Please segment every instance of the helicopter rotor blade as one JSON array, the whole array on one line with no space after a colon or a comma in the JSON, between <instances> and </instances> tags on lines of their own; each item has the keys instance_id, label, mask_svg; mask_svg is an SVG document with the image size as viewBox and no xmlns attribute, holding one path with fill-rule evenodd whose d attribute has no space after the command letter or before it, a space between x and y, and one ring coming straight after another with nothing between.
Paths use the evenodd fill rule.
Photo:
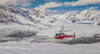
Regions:
<instances>
[{"instance_id":1,"label":"helicopter rotor blade","mask_svg":"<svg viewBox=\"0 0 100 54\"><path fill-rule=\"evenodd\" d=\"M65 30L67 31L62 31L65 32L69 32L73 30Z\"/></svg>"}]
</instances>

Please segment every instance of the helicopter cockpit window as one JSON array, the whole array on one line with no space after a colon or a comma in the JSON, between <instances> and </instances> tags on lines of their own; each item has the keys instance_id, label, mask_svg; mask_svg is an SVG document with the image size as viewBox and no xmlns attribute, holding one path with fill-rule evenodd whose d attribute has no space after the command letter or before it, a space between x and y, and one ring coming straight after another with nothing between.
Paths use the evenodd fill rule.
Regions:
<instances>
[{"instance_id":1,"label":"helicopter cockpit window","mask_svg":"<svg viewBox=\"0 0 100 54\"><path fill-rule=\"evenodd\" d=\"M54 35L57 37L60 35L58 34Z\"/></svg>"},{"instance_id":2,"label":"helicopter cockpit window","mask_svg":"<svg viewBox=\"0 0 100 54\"><path fill-rule=\"evenodd\" d=\"M63 33L61 33L61 36L66 35Z\"/></svg>"},{"instance_id":3,"label":"helicopter cockpit window","mask_svg":"<svg viewBox=\"0 0 100 54\"><path fill-rule=\"evenodd\" d=\"M54 36L59 37L65 35L64 33L59 33L61 34L57 34Z\"/></svg>"}]
</instances>

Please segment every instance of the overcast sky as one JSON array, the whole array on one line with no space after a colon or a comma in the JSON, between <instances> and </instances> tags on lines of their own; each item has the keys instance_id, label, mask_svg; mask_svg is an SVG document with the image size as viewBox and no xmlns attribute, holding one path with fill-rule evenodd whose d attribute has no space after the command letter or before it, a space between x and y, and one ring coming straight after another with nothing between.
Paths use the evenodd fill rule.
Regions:
<instances>
[{"instance_id":1,"label":"overcast sky","mask_svg":"<svg viewBox=\"0 0 100 54\"><path fill-rule=\"evenodd\" d=\"M63 14L67 12L76 11L81 12L79 11L88 10L86 9L91 10L100 10L100 0L0 0L0 4L7 5L13 5L18 6L24 8L31 9L35 8L39 8L43 10L49 12L47 13L59 14Z\"/></svg>"}]
</instances>

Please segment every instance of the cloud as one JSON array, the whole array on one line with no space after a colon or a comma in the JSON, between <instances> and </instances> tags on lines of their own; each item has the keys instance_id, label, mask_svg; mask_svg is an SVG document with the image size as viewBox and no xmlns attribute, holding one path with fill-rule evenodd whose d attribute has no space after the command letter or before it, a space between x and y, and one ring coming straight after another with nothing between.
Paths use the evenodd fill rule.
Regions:
<instances>
[{"instance_id":1,"label":"cloud","mask_svg":"<svg viewBox=\"0 0 100 54\"><path fill-rule=\"evenodd\" d=\"M51 2L47 3L43 4L45 5L41 5L37 8L43 9L41 10L46 10L48 8L58 7L64 4L61 3Z\"/></svg>"},{"instance_id":2,"label":"cloud","mask_svg":"<svg viewBox=\"0 0 100 54\"><path fill-rule=\"evenodd\" d=\"M3 5L12 5L16 6L19 5L24 6L28 6L32 4L29 2L33 0L0 0L0 4Z\"/></svg>"},{"instance_id":3,"label":"cloud","mask_svg":"<svg viewBox=\"0 0 100 54\"><path fill-rule=\"evenodd\" d=\"M98 10L90 10L91 12L95 14L99 14L100 16L100 11Z\"/></svg>"},{"instance_id":4,"label":"cloud","mask_svg":"<svg viewBox=\"0 0 100 54\"><path fill-rule=\"evenodd\" d=\"M94 4L100 3L100 0L79 0L75 2L65 2L64 5L67 6L71 5L72 6L81 6L85 5Z\"/></svg>"},{"instance_id":5,"label":"cloud","mask_svg":"<svg viewBox=\"0 0 100 54\"><path fill-rule=\"evenodd\" d=\"M96 9L99 7L90 7L87 9L91 10Z\"/></svg>"}]
</instances>

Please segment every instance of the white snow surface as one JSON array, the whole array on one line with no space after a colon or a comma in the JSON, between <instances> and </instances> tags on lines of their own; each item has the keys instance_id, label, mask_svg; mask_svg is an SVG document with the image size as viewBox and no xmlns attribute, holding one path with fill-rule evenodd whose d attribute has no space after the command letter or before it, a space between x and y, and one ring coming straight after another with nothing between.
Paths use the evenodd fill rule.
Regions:
<instances>
[{"instance_id":1,"label":"white snow surface","mask_svg":"<svg viewBox=\"0 0 100 54\"><path fill-rule=\"evenodd\" d=\"M17 42L19 43L15 42L9 42L7 43L0 43L0 54L100 54L100 43L90 44L79 44L75 45L61 44L47 43L43 44L45 43L40 43L42 44L38 43L40 44L34 43L35 44L31 43L27 43L25 42L21 43Z\"/></svg>"}]
</instances>

